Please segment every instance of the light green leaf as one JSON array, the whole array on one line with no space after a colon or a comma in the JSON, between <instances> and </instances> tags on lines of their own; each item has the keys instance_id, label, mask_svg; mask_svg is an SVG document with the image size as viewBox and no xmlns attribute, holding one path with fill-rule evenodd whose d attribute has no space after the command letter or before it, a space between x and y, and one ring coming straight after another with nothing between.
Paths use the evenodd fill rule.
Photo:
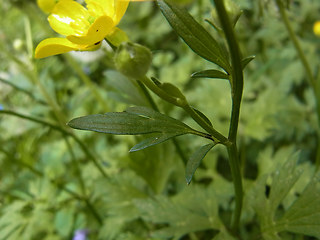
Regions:
<instances>
[{"instance_id":1,"label":"light green leaf","mask_svg":"<svg viewBox=\"0 0 320 240\"><path fill-rule=\"evenodd\" d=\"M211 143L203 146L194 153L190 158L187 163L186 170L186 180L187 184L191 184L190 183L194 174L196 170L199 166L202 160L211 149L212 148L213 148L215 144Z\"/></svg>"},{"instance_id":2,"label":"light green leaf","mask_svg":"<svg viewBox=\"0 0 320 240\"><path fill-rule=\"evenodd\" d=\"M185 10L165 1L158 0L158 4L163 14L172 27L177 33L186 43L193 51L203 58L218 65L228 72L231 72L231 68L226 55L227 55L218 43L204 28L204 27L194 20L194 18Z\"/></svg>"},{"instance_id":3,"label":"light green leaf","mask_svg":"<svg viewBox=\"0 0 320 240\"><path fill-rule=\"evenodd\" d=\"M260 220L261 231L264 239L268 240L281 239L278 234L284 231L308 235L320 238L320 173L315 177L310 176L309 183L299 197L291 205L284 214L280 215L279 207L291 194L297 193L295 186L302 173L301 168L306 165L297 165L299 154L297 153L291 157L280 167L274 170L272 174L260 176L257 181L253 190L246 193L251 200L251 204L255 210ZM266 196L265 190L268 180L272 181L270 188L270 192L269 196Z\"/></svg>"},{"instance_id":4,"label":"light green leaf","mask_svg":"<svg viewBox=\"0 0 320 240\"><path fill-rule=\"evenodd\" d=\"M296 233L303 234L320 238L320 171L315 177L314 176L301 195L291 206L286 212L283 217L278 223L280 226L283 225L285 230Z\"/></svg>"},{"instance_id":5,"label":"light green leaf","mask_svg":"<svg viewBox=\"0 0 320 240\"><path fill-rule=\"evenodd\" d=\"M160 227L152 232L151 236L154 237L164 239L180 239L184 235L193 232L202 231L210 229L214 229L219 230L223 228L223 225L220 220L218 214L218 208L217 197L211 185L207 188L202 188L196 185L186 187L184 190L174 197L170 198L163 196L135 201L137 207L141 212L141 216L147 221L154 223Z\"/></svg>"},{"instance_id":6,"label":"light green leaf","mask_svg":"<svg viewBox=\"0 0 320 240\"><path fill-rule=\"evenodd\" d=\"M55 217L55 221L54 222L56 230L61 236L66 237L71 234L72 227L74 223L74 210L72 209L60 209L62 210L58 211Z\"/></svg>"},{"instance_id":7,"label":"light green leaf","mask_svg":"<svg viewBox=\"0 0 320 240\"><path fill-rule=\"evenodd\" d=\"M98 132L122 135L132 135L152 133L167 133L180 135L190 133L194 133L195 131L185 124L175 119L145 107L134 107L129 109L125 112L112 112L104 114L91 115L77 118L73 119L67 124L71 127L77 129L94 131Z\"/></svg>"},{"instance_id":8,"label":"light green leaf","mask_svg":"<svg viewBox=\"0 0 320 240\"><path fill-rule=\"evenodd\" d=\"M205 70L193 73L191 76L191 78L210 78L225 79L229 79L229 75L219 70L211 69L207 70Z\"/></svg>"},{"instance_id":9,"label":"light green leaf","mask_svg":"<svg viewBox=\"0 0 320 240\"><path fill-rule=\"evenodd\" d=\"M173 134L167 133L167 134L163 134L154 136L146 139L136 145L130 149L130 152L133 152L138 151L144 149L148 147L155 146L153 145L159 144L172 138L178 136L182 134L171 133Z\"/></svg>"}]
</instances>

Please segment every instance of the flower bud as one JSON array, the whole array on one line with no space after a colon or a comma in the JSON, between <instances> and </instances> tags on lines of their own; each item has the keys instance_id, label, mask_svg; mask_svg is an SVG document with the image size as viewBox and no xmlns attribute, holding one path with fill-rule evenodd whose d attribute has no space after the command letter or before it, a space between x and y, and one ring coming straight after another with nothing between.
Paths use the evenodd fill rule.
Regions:
<instances>
[{"instance_id":1,"label":"flower bud","mask_svg":"<svg viewBox=\"0 0 320 240\"><path fill-rule=\"evenodd\" d=\"M149 49L141 45L129 42L125 42L120 45L115 55L115 63L116 67L120 72L128 77L138 79L144 76L147 72L151 64L152 60L152 55Z\"/></svg>"}]
</instances>

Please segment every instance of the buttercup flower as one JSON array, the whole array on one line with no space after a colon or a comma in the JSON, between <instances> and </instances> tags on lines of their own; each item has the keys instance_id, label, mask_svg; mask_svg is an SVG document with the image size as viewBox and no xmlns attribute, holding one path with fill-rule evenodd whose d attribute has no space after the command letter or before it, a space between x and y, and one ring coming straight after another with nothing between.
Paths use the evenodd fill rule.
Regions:
<instances>
[{"instance_id":1,"label":"buttercup flower","mask_svg":"<svg viewBox=\"0 0 320 240\"><path fill-rule=\"evenodd\" d=\"M314 23L313 30L314 34L320 37L320 21L318 21Z\"/></svg>"},{"instance_id":2,"label":"buttercup flower","mask_svg":"<svg viewBox=\"0 0 320 240\"><path fill-rule=\"evenodd\" d=\"M85 0L87 9L77 2L72 0L60 0L54 7L48 19L49 23L53 30L62 35L66 35L66 38L49 38L40 42L35 51L35 58L41 58L64 53L75 50L80 51L88 51L95 50L100 47L101 41L105 38L112 37L113 34L117 34L121 30L116 27L123 16L128 6L130 0Z\"/></svg>"}]
</instances>

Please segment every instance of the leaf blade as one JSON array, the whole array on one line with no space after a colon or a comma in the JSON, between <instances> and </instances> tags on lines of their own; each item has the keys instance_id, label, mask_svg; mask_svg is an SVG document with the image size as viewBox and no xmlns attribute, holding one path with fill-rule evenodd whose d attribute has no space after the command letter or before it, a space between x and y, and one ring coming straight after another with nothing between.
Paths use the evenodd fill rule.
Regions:
<instances>
[{"instance_id":1,"label":"leaf blade","mask_svg":"<svg viewBox=\"0 0 320 240\"><path fill-rule=\"evenodd\" d=\"M132 147L129 151L129 152L133 152L137 151L142 150L149 147L162 143L174 137L176 137L181 135L183 134L177 133L167 133L165 134L157 135L146 139Z\"/></svg>"},{"instance_id":2,"label":"leaf blade","mask_svg":"<svg viewBox=\"0 0 320 240\"><path fill-rule=\"evenodd\" d=\"M229 79L229 75L221 71L213 69L208 69L210 70L205 70L196 72L191 75L191 78L213 78L224 79L228 80Z\"/></svg>"},{"instance_id":3,"label":"leaf blade","mask_svg":"<svg viewBox=\"0 0 320 240\"><path fill-rule=\"evenodd\" d=\"M186 170L186 181L188 185L189 185L196 170L199 166L202 160L206 155L215 145L216 144L211 143L203 146L194 153L190 158L187 163Z\"/></svg>"},{"instance_id":4,"label":"leaf blade","mask_svg":"<svg viewBox=\"0 0 320 240\"><path fill-rule=\"evenodd\" d=\"M195 133L195 130L194 130L185 124L180 121L145 107L133 107L135 108L130 108L125 112L112 112L104 114L98 114L85 116L73 119L66 125L76 129L93 131L97 132L121 135L133 135L153 133L169 133L180 134Z\"/></svg>"},{"instance_id":5,"label":"leaf blade","mask_svg":"<svg viewBox=\"0 0 320 240\"><path fill-rule=\"evenodd\" d=\"M203 58L218 65L228 72L231 72L231 68L225 53L218 43L204 28L204 27L194 20L194 19L186 10L177 7L166 2L162 0L157 1L161 11L171 26L193 51Z\"/></svg>"}]
</instances>

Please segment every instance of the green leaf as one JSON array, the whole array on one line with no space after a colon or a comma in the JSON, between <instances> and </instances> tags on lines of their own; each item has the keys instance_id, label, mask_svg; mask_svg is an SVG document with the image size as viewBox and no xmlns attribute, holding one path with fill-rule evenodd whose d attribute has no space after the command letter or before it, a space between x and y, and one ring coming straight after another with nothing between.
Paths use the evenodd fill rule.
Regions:
<instances>
[{"instance_id":1,"label":"green leaf","mask_svg":"<svg viewBox=\"0 0 320 240\"><path fill-rule=\"evenodd\" d=\"M170 83L163 83L158 87L160 88L167 93L167 94L172 96L173 97L183 99L185 100L186 98L180 90L179 88L174 85Z\"/></svg>"},{"instance_id":2,"label":"green leaf","mask_svg":"<svg viewBox=\"0 0 320 240\"><path fill-rule=\"evenodd\" d=\"M130 152L133 152L138 151L144 149L148 147L155 146L153 145L159 144L168 140L174 137L181 135L182 134L171 133L173 134L167 133L169 134L162 134L151 137L144 140L136 145L130 149Z\"/></svg>"},{"instance_id":3,"label":"green leaf","mask_svg":"<svg viewBox=\"0 0 320 240\"><path fill-rule=\"evenodd\" d=\"M279 225L283 225L285 230L288 231L301 234L313 236L320 239L320 171L318 174L314 177L312 179L301 195L291 206L285 213L282 219L278 223Z\"/></svg>"},{"instance_id":4,"label":"green leaf","mask_svg":"<svg viewBox=\"0 0 320 240\"><path fill-rule=\"evenodd\" d=\"M207 116L205 115L200 111L195 108L193 108L201 118L205 121L211 126L213 126L211 122Z\"/></svg>"},{"instance_id":5,"label":"green leaf","mask_svg":"<svg viewBox=\"0 0 320 240\"><path fill-rule=\"evenodd\" d=\"M94 131L98 132L122 135L132 135L152 133L168 133L180 135L185 134L191 133L195 133L195 131L185 124L175 119L145 107L134 107L129 109L125 112L114 112L103 114L92 115L76 118L71 120L68 124L71 127L77 129Z\"/></svg>"},{"instance_id":6,"label":"green leaf","mask_svg":"<svg viewBox=\"0 0 320 240\"><path fill-rule=\"evenodd\" d=\"M212 78L225 79L229 79L229 75L221 71L213 69L209 69L211 70L205 70L193 73L191 76L191 78Z\"/></svg>"},{"instance_id":7,"label":"green leaf","mask_svg":"<svg viewBox=\"0 0 320 240\"><path fill-rule=\"evenodd\" d=\"M54 223L56 230L61 236L66 237L71 234L72 228L74 221L74 210L72 209L62 209L58 211L55 217Z\"/></svg>"},{"instance_id":8,"label":"green leaf","mask_svg":"<svg viewBox=\"0 0 320 240\"><path fill-rule=\"evenodd\" d=\"M167 197L163 195L157 196L152 198L137 200L134 201L136 206L139 210L143 219L154 223L159 227L153 230L150 236L162 239L182 239L182 236L189 233L194 232L212 229L220 230L224 227L218 216L218 203L217 201L218 197L211 185L206 188L203 188L197 185L187 187L181 192L173 197Z\"/></svg>"},{"instance_id":9,"label":"green leaf","mask_svg":"<svg viewBox=\"0 0 320 240\"><path fill-rule=\"evenodd\" d=\"M204 28L204 27L194 20L194 18L185 10L165 1L158 0L158 4L163 14L171 26L193 51L203 58L218 65L228 72L230 73L231 69L230 65L226 56L227 55L218 43Z\"/></svg>"},{"instance_id":10,"label":"green leaf","mask_svg":"<svg viewBox=\"0 0 320 240\"><path fill-rule=\"evenodd\" d=\"M254 56L250 56L248 57L247 57L243 59L242 60L241 65L242 63L242 69L246 69L244 68L256 57Z\"/></svg>"},{"instance_id":11,"label":"green leaf","mask_svg":"<svg viewBox=\"0 0 320 240\"><path fill-rule=\"evenodd\" d=\"M186 180L187 184L191 184L190 183L194 174L196 170L199 166L202 160L206 155L214 146L216 144L211 143L203 146L194 153L190 158L187 163L186 170Z\"/></svg>"},{"instance_id":12,"label":"green leaf","mask_svg":"<svg viewBox=\"0 0 320 240\"><path fill-rule=\"evenodd\" d=\"M265 240L281 239L278 234L281 232L287 231L300 234L308 235L320 238L320 172L315 176L310 175L308 184L302 192L297 191L295 187L306 166L301 164L297 165L299 154L296 154L288 159L282 166L275 169L273 174L263 175L259 178L252 191L248 191L246 194L251 201L249 203L255 210L260 220L261 231ZM290 197L290 193L294 195L298 194L300 195L288 208L281 216L284 201ZM272 180L269 196L266 196L265 189L268 180ZM306 181L307 179L302 180Z\"/></svg>"}]
</instances>

